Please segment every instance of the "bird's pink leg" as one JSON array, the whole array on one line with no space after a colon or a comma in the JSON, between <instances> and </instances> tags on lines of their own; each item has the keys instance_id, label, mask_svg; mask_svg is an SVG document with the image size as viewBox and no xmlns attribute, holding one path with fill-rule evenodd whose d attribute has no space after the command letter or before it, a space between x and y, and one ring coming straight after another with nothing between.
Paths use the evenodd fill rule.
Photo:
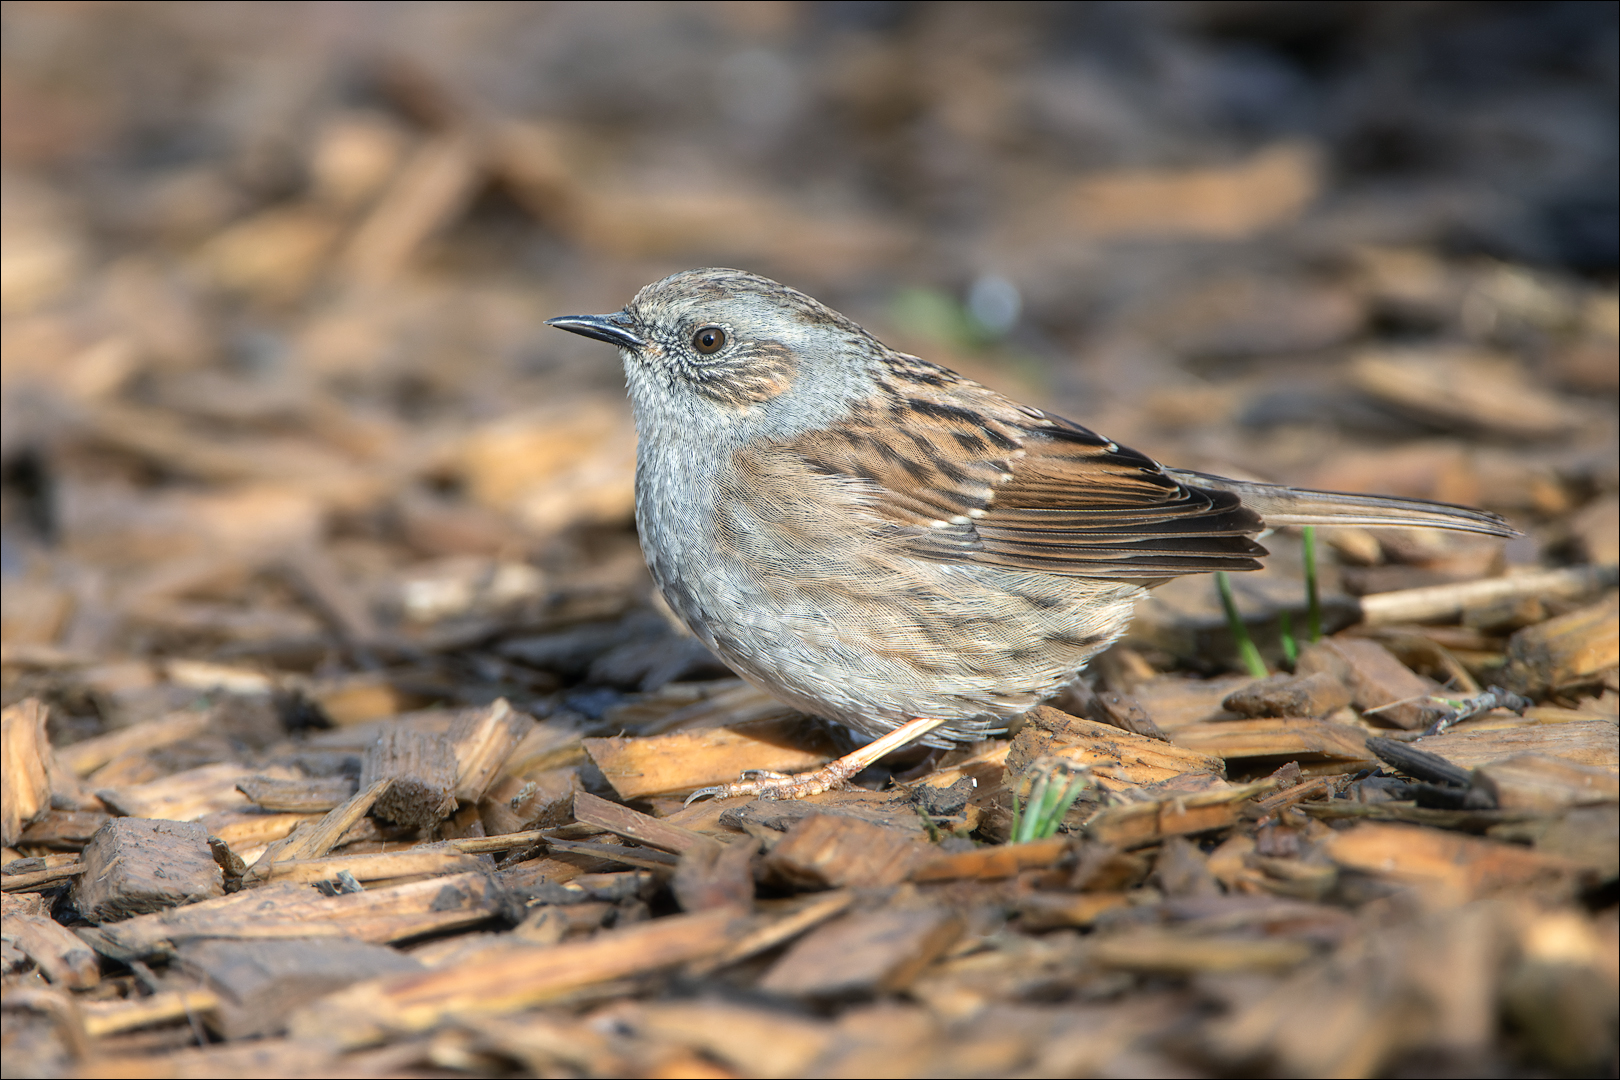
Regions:
<instances>
[{"instance_id":1,"label":"bird's pink leg","mask_svg":"<svg viewBox=\"0 0 1620 1080\"><path fill-rule=\"evenodd\" d=\"M947 722L942 718L922 717L910 721L868 744L816 770L793 775L760 772L735 783L699 789L687 798L687 805L705 796L724 798L747 795L773 799L794 799L808 797L843 785L853 776L882 757L926 735Z\"/></svg>"}]
</instances>

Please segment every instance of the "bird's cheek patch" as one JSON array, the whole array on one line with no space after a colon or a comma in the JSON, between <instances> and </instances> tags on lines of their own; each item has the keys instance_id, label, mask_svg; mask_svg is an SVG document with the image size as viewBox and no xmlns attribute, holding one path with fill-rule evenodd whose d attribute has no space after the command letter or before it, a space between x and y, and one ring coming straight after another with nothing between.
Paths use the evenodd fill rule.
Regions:
<instances>
[{"instance_id":1,"label":"bird's cheek patch","mask_svg":"<svg viewBox=\"0 0 1620 1080\"><path fill-rule=\"evenodd\" d=\"M749 406L773 400L792 388L800 372L799 357L783 343L766 341L755 343L725 364L706 371L698 387L713 400L746 411Z\"/></svg>"}]
</instances>

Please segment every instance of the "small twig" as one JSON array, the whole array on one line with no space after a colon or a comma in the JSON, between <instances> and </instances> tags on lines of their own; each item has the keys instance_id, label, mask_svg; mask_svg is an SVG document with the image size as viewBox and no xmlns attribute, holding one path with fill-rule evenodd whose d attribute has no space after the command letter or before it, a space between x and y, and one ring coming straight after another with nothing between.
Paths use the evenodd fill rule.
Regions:
<instances>
[{"instance_id":1,"label":"small twig","mask_svg":"<svg viewBox=\"0 0 1620 1080\"><path fill-rule=\"evenodd\" d=\"M1497 708L1507 709L1520 716L1535 703L1531 700L1492 684L1482 693L1464 698L1454 699L1435 696L1431 699L1444 703L1449 710L1435 721L1424 733L1425 737L1440 734L1456 723L1478 716Z\"/></svg>"},{"instance_id":2,"label":"small twig","mask_svg":"<svg viewBox=\"0 0 1620 1080\"><path fill-rule=\"evenodd\" d=\"M1423 733L1425 737L1441 734L1456 723L1476 717L1497 708L1504 708L1522 716L1527 709L1533 706L1534 701L1492 685L1481 694L1459 698L1452 698L1437 694L1418 695L1360 711L1364 717L1407 704L1420 701L1433 702L1444 706L1446 711Z\"/></svg>"},{"instance_id":3,"label":"small twig","mask_svg":"<svg viewBox=\"0 0 1620 1080\"><path fill-rule=\"evenodd\" d=\"M1359 602L1362 622L1368 625L1435 622L1455 617L1470 608L1525 596L1538 596L1544 599L1580 596L1613 586L1620 580L1620 572L1613 563L1602 566L1579 566L1466 582L1424 587L1362 597Z\"/></svg>"},{"instance_id":4,"label":"small twig","mask_svg":"<svg viewBox=\"0 0 1620 1080\"><path fill-rule=\"evenodd\" d=\"M1387 703L1379 706L1360 710L1363 716L1372 715L1407 704L1422 701L1435 700L1433 696L1428 694L1421 694Z\"/></svg>"}]
</instances>

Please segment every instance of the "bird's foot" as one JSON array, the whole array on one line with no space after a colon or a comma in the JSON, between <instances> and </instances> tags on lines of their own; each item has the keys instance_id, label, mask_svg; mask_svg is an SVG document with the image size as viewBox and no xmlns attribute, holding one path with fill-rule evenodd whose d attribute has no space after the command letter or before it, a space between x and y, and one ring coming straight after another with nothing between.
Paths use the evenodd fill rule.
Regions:
<instances>
[{"instance_id":1,"label":"bird's foot","mask_svg":"<svg viewBox=\"0 0 1620 1080\"><path fill-rule=\"evenodd\" d=\"M727 798L742 796L770 799L796 799L808 797L831 789L848 787L848 778L860 769L846 770L843 766L843 758L819 769L799 774L786 774L765 770L745 770L738 782L699 789L687 797L686 806L704 797Z\"/></svg>"},{"instance_id":2,"label":"bird's foot","mask_svg":"<svg viewBox=\"0 0 1620 1080\"><path fill-rule=\"evenodd\" d=\"M912 720L868 744L816 770L792 775L763 771L746 771L738 782L699 789L687 798L686 805L706 796L721 798L744 796L771 799L800 799L845 786L850 778L882 757L926 735L945 723L945 719L924 717Z\"/></svg>"}]
</instances>

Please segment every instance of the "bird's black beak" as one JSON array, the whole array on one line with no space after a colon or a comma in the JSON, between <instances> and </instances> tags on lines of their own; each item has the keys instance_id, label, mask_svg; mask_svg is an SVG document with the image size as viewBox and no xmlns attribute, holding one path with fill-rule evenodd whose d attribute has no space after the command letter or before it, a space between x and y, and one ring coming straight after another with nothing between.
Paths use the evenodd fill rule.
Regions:
<instances>
[{"instance_id":1,"label":"bird's black beak","mask_svg":"<svg viewBox=\"0 0 1620 1080\"><path fill-rule=\"evenodd\" d=\"M560 316L546 320L546 324L577 334L633 350L641 348L647 343L632 331L633 321L625 311L605 315Z\"/></svg>"}]
</instances>

